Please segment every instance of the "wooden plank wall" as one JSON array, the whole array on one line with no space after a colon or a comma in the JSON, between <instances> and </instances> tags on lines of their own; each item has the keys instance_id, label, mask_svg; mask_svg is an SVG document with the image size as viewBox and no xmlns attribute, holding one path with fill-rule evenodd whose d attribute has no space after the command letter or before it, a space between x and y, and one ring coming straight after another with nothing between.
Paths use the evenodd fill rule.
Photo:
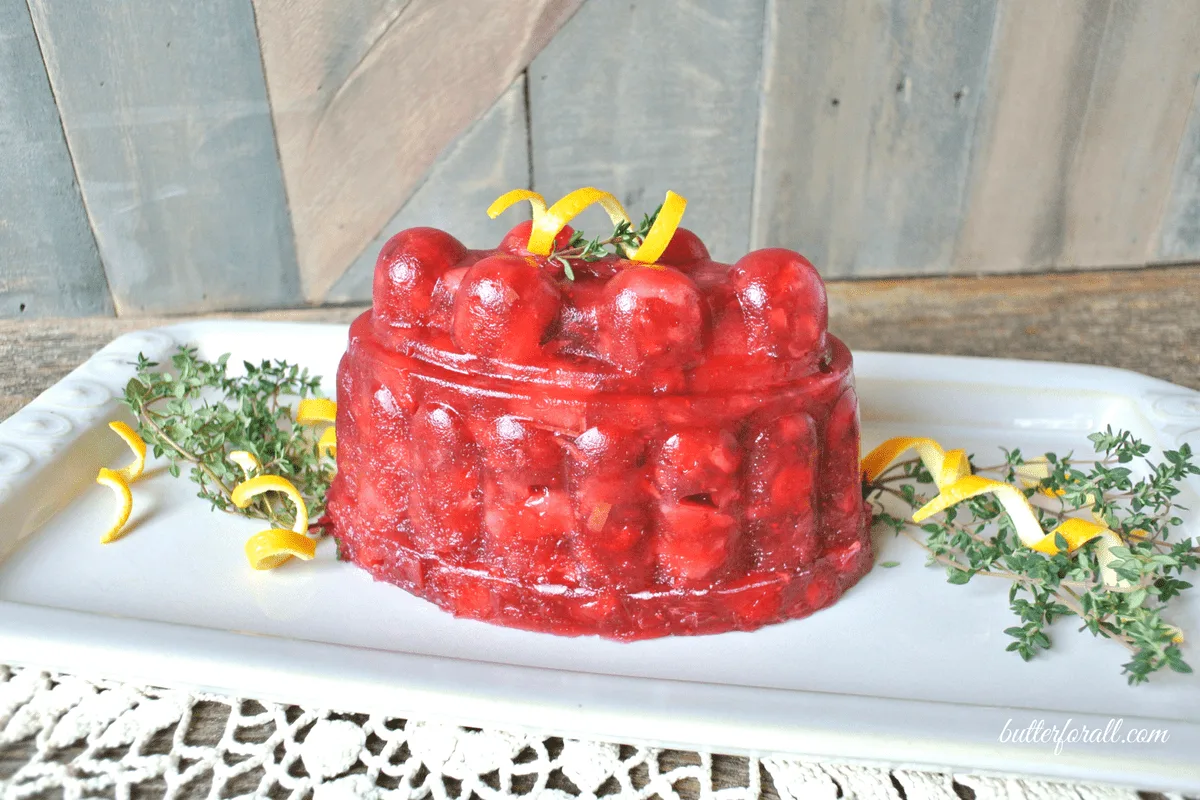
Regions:
<instances>
[{"instance_id":1,"label":"wooden plank wall","mask_svg":"<svg viewBox=\"0 0 1200 800\"><path fill-rule=\"evenodd\" d=\"M1191 105L1191 111L1177 158L1163 222L1155 261L1170 262L1200 261L1200 81L1197 82Z\"/></svg>"},{"instance_id":2,"label":"wooden plank wall","mask_svg":"<svg viewBox=\"0 0 1200 800\"><path fill-rule=\"evenodd\" d=\"M255 0L264 64L272 98L281 159L293 215L303 290L308 301L319 301L407 200L448 143L495 103L582 0L369 0L352 10L341 0Z\"/></svg>"},{"instance_id":3,"label":"wooden plank wall","mask_svg":"<svg viewBox=\"0 0 1200 800\"><path fill-rule=\"evenodd\" d=\"M588 183L614 191L635 215L654 208L669 187L691 198L685 224L703 233L716 257L733 259L750 247L781 245L801 249L831 278L966 274L1102 268L1200 260L1200 17L1192 0L843 0L359 0L225 0L188 4L173 0L26 0L0 0L0 179L17 190L0 193L0 315L96 313L145 314L367 300L375 252L393 231L419 223L447 227L475 246L491 244L523 211L489 222L482 210L502 190L531 186L552 200ZM608 224L600 212L587 212L582 227L596 231Z\"/></svg>"},{"instance_id":4,"label":"wooden plank wall","mask_svg":"<svg viewBox=\"0 0 1200 800\"><path fill-rule=\"evenodd\" d=\"M985 104L978 127L980 143L976 151L972 181L954 263L956 271L1034 271L1055 266L1066 230L1066 202L1073 166L1089 102L1090 88L1107 22L1110 3L1106 0L1096 3L1007 3L999 11Z\"/></svg>"},{"instance_id":5,"label":"wooden plank wall","mask_svg":"<svg viewBox=\"0 0 1200 800\"><path fill-rule=\"evenodd\" d=\"M948 272L963 209L977 117L984 82L996 10L995 0L962 3L955 0L851 0L841 4L818 0L773 0L764 68L761 146L756 185L755 246L787 246L804 252L831 277Z\"/></svg>"},{"instance_id":6,"label":"wooden plank wall","mask_svg":"<svg viewBox=\"0 0 1200 800\"><path fill-rule=\"evenodd\" d=\"M686 224L702 232L711 252L718 258L736 258L748 249L759 101L757 90L762 59L764 0L590 0L531 65L529 94L533 160L533 188L551 200L581 186L594 185L615 193L634 217L655 209L669 188L697 201L689 207ZM597 209L584 218L606 225L604 214Z\"/></svg>"},{"instance_id":7,"label":"wooden plank wall","mask_svg":"<svg viewBox=\"0 0 1200 800\"><path fill-rule=\"evenodd\" d=\"M289 305L299 300L290 227L251 12L248 0L211 0L201 3L169 3L158 0L88 3L71 0L28 0L91 223L118 313L155 313Z\"/></svg>"},{"instance_id":8,"label":"wooden plank wall","mask_svg":"<svg viewBox=\"0 0 1200 800\"><path fill-rule=\"evenodd\" d=\"M394 234L409 227L432 226L449 230L468 247L479 249L495 246L508 230L522 219L528 219L528 205L523 204L494 220L488 217L485 210L505 190L529 185L529 151L525 107L526 85L523 73L483 117L454 142L437 160L416 192L363 250L326 297L330 303L369 302L376 258L384 243Z\"/></svg>"},{"instance_id":9,"label":"wooden plank wall","mask_svg":"<svg viewBox=\"0 0 1200 800\"><path fill-rule=\"evenodd\" d=\"M955 267L956 271L1008 271L1103 267L1200 258L1196 227L1194 202L1200 134L1184 135L1190 110L1193 132L1200 121L1193 99L1200 67L1200 17L1189 3L1146 3L1109 0L1087 3L1006 3L1001 13L973 185Z\"/></svg>"},{"instance_id":10,"label":"wooden plank wall","mask_svg":"<svg viewBox=\"0 0 1200 800\"><path fill-rule=\"evenodd\" d=\"M1161 223L1171 187L1173 169L1184 131L1200 65L1200 8L1191 3L1114 0L1110 8L1088 94L1088 102L1068 183L1063 241L1055 266L1090 267L1143 263L1156 257Z\"/></svg>"},{"instance_id":11,"label":"wooden plank wall","mask_svg":"<svg viewBox=\"0 0 1200 800\"><path fill-rule=\"evenodd\" d=\"M25 0L0 0L0 317L74 316L113 313L102 266L84 211L62 129Z\"/></svg>"}]
</instances>

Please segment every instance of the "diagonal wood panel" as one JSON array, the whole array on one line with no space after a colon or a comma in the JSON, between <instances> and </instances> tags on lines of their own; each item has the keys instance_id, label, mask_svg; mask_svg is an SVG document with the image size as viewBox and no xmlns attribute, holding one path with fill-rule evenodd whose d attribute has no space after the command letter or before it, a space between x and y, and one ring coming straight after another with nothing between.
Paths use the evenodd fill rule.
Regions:
<instances>
[{"instance_id":1,"label":"diagonal wood panel","mask_svg":"<svg viewBox=\"0 0 1200 800\"><path fill-rule=\"evenodd\" d=\"M290 225L249 0L210 0L200 3L169 3L158 0L88 3L71 0L28 0L30 10L77 173L78 181L119 314L198 312L217 309L269 307L294 304L300 298Z\"/></svg>"},{"instance_id":2,"label":"diagonal wood panel","mask_svg":"<svg viewBox=\"0 0 1200 800\"><path fill-rule=\"evenodd\" d=\"M528 219L528 204L522 204L494 220L487 216L486 209L496 197L508 190L527 186L529 173L528 142L525 109L525 76L521 75L486 114L440 155L420 186L401 210L368 245L326 296L329 302L370 302L376 258L383 244L395 233L410 227L431 226L447 230L470 248L480 249L494 247L508 230L523 218Z\"/></svg>"},{"instance_id":3,"label":"diagonal wood panel","mask_svg":"<svg viewBox=\"0 0 1200 800\"><path fill-rule=\"evenodd\" d=\"M294 228L304 294L311 302L320 300L412 194L442 149L492 106L583 0L408 0L371 0L351 8L338 0L255 0L258 30Z\"/></svg>"},{"instance_id":4,"label":"diagonal wood panel","mask_svg":"<svg viewBox=\"0 0 1200 800\"><path fill-rule=\"evenodd\" d=\"M112 314L113 310L100 258L86 217L60 121L25 0L0 0L0 318Z\"/></svg>"}]
</instances>

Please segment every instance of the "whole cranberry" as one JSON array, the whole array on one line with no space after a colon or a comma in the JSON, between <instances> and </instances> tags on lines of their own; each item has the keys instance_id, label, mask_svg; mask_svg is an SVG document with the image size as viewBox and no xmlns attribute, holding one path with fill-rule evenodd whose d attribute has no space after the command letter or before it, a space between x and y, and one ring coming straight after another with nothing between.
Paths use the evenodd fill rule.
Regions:
<instances>
[{"instance_id":1,"label":"whole cranberry","mask_svg":"<svg viewBox=\"0 0 1200 800\"><path fill-rule=\"evenodd\" d=\"M502 252L523 256L529 255L528 244L533 224L530 219L516 224L502 239L496 249ZM574 230L568 224L555 236L555 248L561 250L568 248Z\"/></svg>"},{"instance_id":2,"label":"whole cranberry","mask_svg":"<svg viewBox=\"0 0 1200 800\"><path fill-rule=\"evenodd\" d=\"M656 523L656 550L659 569L668 583L679 586L711 584L713 578L728 564L734 552L738 531L736 519L730 514L709 506L690 503L681 503L660 509Z\"/></svg>"},{"instance_id":3,"label":"whole cranberry","mask_svg":"<svg viewBox=\"0 0 1200 800\"><path fill-rule=\"evenodd\" d=\"M663 499L676 502L691 502L726 509L740 494L738 474L741 463L741 453L736 438L728 430L713 428L690 428L678 431L663 443L654 461L654 481L659 494Z\"/></svg>"},{"instance_id":4,"label":"whole cranberry","mask_svg":"<svg viewBox=\"0 0 1200 800\"><path fill-rule=\"evenodd\" d=\"M534 260L505 254L497 254L481 260L470 267L459 286L454 303L451 332L455 344L466 353L513 362L526 362L538 356L544 336L559 314L562 299L558 288Z\"/></svg>"},{"instance_id":5,"label":"whole cranberry","mask_svg":"<svg viewBox=\"0 0 1200 800\"><path fill-rule=\"evenodd\" d=\"M431 302L425 319L427 324L432 327L444 331L449 331L457 291L470 266L458 266L444 272L436 283L431 295Z\"/></svg>"},{"instance_id":6,"label":"whole cranberry","mask_svg":"<svg viewBox=\"0 0 1200 800\"><path fill-rule=\"evenodd\" d=\"M401 232L390 238L381 250L376 263L373 287L374 312L376 319L397 327L411 327L421 324L430 306L431 297L438 278L461 261L468 253L464 245L448 233L434 228L413 228Z\"/></svg>"},{"instance_id":7,"label":"whole cranberry","mask_svg":"<svg viewBox=\"0 0 1200 800\"><path fill-rule=\"evenodd\" d=\"M692 267L696 262L705 261L710 258L707 248L697 235L690 230L681 227L676 229L669 244L657 260L659 264L673 266L684 272L690 272Z\"/></svg>"},{"instance_id":8,"label":"whole cranberry","mask_svg":"<svg viewBox=\"0 0 1200 800\"><path fill-rule=\"evenodd\" d=\"M691 279L674 268L631 266L618 273L605 287L603 301L598 310L598 349L602 357L620 368L630 372L661 367L689 367L700 361L703 353L707 310L699 290Z\"/></svg>"},{"instance_id":9,"label":"whole cranberry","mask_svg":"<svg viewBox=\"0 0 1200 800\"><path fill-rule=\"evenodd\" d=\"M744 322L748 352L784 358L801 357L823 347L828 315L826 292L819 274L809 261L796 252L780 248L753 251L734 264L730 271L730 278Z\"/></svg>"},{"instance_id":10,"label":"whole cranberry","mask_svg":"<svg viewBox=\"0 0 1200 800\"><path fill-rule=\"evenodd\" d=\"M476 425L476 436L483 453L484 462L504 496L525 499L533 487L559 488L563 481L563 447L551 432L517 416L505 414Z\"/></svg>"},{"instance_id":11,"label":"whole cranberry","mask_svg":"<svg viewBox=\"0 0 1200 800\"><path fill-rule=\"evenodd\" d=\"M633 471L644 458L645 444L642 437L633 430L609 424L592 426L575 438L571 450L572 475L579 481L592 474L607 477L620 476Z\"/></svg>"}]
</instances>

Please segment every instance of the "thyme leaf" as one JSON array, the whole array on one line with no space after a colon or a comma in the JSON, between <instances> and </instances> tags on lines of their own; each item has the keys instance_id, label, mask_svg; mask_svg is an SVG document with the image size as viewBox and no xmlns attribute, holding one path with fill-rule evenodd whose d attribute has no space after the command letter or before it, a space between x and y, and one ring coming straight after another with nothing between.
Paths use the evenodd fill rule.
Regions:
<instances>
[{"instance_id":1,"label":"thyme leaf","mask_svg":"<svg viewBox=\"0 0 1200 800\"><path fill-rule=\"evenodd\" d=\"M661 203L651 214L645 215L642 220L636 227L626 220L616 224L611 234L606 237L589 238L581 231L574 232L565 248L560 249L555 246L548 259L561 265L568 280L576 280L571 261L595 262L610 255L627 257L637 250L648 234L662 208Z\"/></svg>"}]
</instances>

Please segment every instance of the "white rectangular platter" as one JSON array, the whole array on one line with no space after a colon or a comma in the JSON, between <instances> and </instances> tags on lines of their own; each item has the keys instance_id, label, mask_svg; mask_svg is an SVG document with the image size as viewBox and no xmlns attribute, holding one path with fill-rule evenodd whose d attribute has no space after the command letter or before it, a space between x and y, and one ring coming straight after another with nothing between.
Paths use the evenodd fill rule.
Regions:
<instances>
[{"instance_id":1,"label":"white rectangular platter","mask_svg":"<svg viewBox=\"0 0 1200 800\"><path fill-rule=\"evenodd\" d=\"M954 587L908 542L877 531L878 560L901 562L895 569L875 569L836 605L811 617L753 632L621 644L592 638L560 638L459 620L336 559L330 542L323 543L316 560L257 574L246 567L241 544L262 525L208 510L189 481L173 479L154 464L136 486L130 533L118 543L101 547L98 537L113 513L111 492L92 483L98 467L123 462L123 446L105 424L125 414L117 401L138 352L163 361L179 343L195 344L205 358L233 352L233 361L281 358L307 365L330 387L346 338L346 326L215 321L184 324L122 336L0 426L0 660L148 683L342 709L555 732L571 736L750 754L784 753L895 766L944 768L1111 782L1147 789L1200 791L1200 676L1161 673L1148 685L1129 688L1119 671L1126 654L1118 645L1076 632L1071 620L1055 624L1053 649L1028 665L1007 651L1007 584L982 578ZM1075 365L858 352L855 362L864 424L864 449L891 435L926 435L984 457L1007 445L1029 453L1091 451L1085 435L1108 424L1128 428L1158 448L1200 443L1200 393L1128 372ZM1123 729L1166 729L1167 741L1050 744L1001 742L1002 731L1044 726L1103 728L1117 718ZM1171 621L1200 638L1200 591L1174 611ZM1180 501L1195 508L1200 492L1193 481ZM1186 520L1184 536L1198 533L1194 515ZM1195 664L1200 654L1189 642L1184 653Z\"/></svg>"}]
</instances>

